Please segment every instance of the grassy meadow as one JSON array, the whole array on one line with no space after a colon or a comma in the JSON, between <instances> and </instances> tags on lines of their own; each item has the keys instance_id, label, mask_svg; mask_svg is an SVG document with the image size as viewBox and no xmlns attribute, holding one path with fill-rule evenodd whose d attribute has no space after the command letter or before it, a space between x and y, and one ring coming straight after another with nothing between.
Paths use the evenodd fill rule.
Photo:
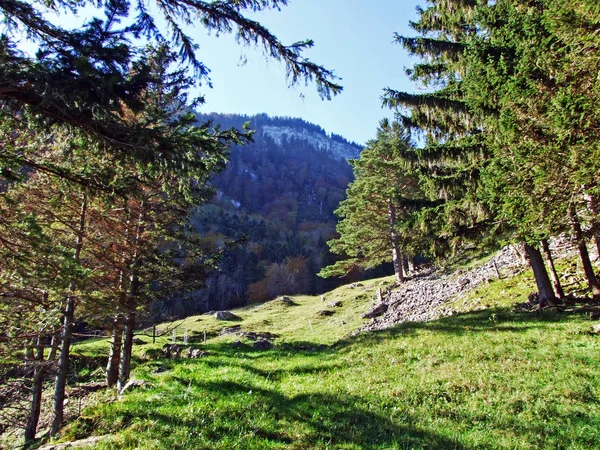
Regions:
<instances>
[{"instance_id":1,"label":"grassy meadow","mask_svg":"<svg viewBox=\"0 0 600 450\"><path fill-rule=\"evenodd\" d=\"M456 314L433 322L404 324L384 331L347 337L365 321L359 316L373 304L377 288L392 279L372 280L352 289L347 285L321 297L294 297L291 306L279 300L234 311L242 319L237 322L219 322L211 316L191 317L178 326L180 338L187 327L191 344L210 353L199 359L168 360L157 357L163 344L171 340L170 334L153 344L145 332L138 337L146 343L136 345L136 367L132 376L146 383L119 396L112 392L98 392L79 418L65 429L61 440L68 441L93 436L112 435L94 446L99 449L561 449L600 449L600 355L597 336L590 332L593 323L586 314L575 311L516 312L512 305L526 301L529 277L525 274L481 286L455 301ZM242 330L272 333L274 349L256 350L251 341L231 335L219 336L220 329L239 324ZM93 371L92 362L108 352L106 340L81 343L75 348L80 360L89 362L82 370ZM322 309L334 311L331 316L318 315ZM342 301L341 307L326 306L331 301Z\"/></svg>"}]
</instances>

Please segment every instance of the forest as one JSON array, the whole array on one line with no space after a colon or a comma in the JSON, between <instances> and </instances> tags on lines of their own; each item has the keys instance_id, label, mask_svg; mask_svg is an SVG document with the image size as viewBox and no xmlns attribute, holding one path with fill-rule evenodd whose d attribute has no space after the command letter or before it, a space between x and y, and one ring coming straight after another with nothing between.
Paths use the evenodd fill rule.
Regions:
<instances>
[{"instance_id":1,"label":"forest","mask_svg":"<svg viewBox=\"0 0 600 450\"><path fill-rule=\"evenodd\" d=\"M195 41L184 31L193 22L217 33L234 33L241 45L256 45L285 66L288 84L313 83L324 100L341 93L342 87L332 71L302 56L314 43L308 40L286 45L247 14L286 6L287 0L245 0L226 2L156 1L159 13L150 13L148 2L116 0L100 4L89 2L8 0L0 4L5 29L0 37L0 264L0 433L18 421L26 444L36 441L43 389L51 379L54 410L50 436L58 435L65 423L63 412L73 342L88 330L102 330L111 338L105 373L105 386L122 390L131 376L134 331L150 321L268 300L281 294L320 293L338 284L320 278L345 277L392 262L397 285L404 282L416 259L436 263L477 258L510 244L519 247L532 269L539 309L555 306L566 298L548 241L562 235L574 241L592 299L600 299L600 286L587 245L600 247L600 5L594 0L428 0L411 24L415 36L396 35L394 40L419 62L405 72L420 89L416 94L385 87L381 102L394 112L394 120L383 120L364 150L348 163L328 158L299 141L290 143L284 164L272 140L250 129L276 120L265 117L212 117L198 112L205 99L191 97L191 89L210 81L208 68L197 58ZM72 12L98 5L98 15L80 28L67 29L43 11ZM322 128L293 119L276 119L290 127L301 126L323 134ZM23 51L17 44L21 35L36 43L35 55ZM332 140L351 146L342 136L332 135ZM326 253L325 240L335 256Z\"/></svg>"}]
</instances>

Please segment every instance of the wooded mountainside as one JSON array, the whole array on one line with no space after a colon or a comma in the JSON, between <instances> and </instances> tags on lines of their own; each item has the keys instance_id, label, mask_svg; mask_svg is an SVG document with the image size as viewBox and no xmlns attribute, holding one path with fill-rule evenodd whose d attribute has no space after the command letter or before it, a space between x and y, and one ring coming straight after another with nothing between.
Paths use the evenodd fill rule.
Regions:
<instances>
[{"instance_id":1,"label":"wooded mountainside","mask_svg":"<svg viewBox=\"0 0 600 450\"><path fill-rule=\"evenodd\" d=\"M251 302L265 301L282 294L316 294L338 286L341 280L325 280L315 275L326 265L334 262L334 257L328 250L326 242L334 237L336 221L334 211L345 196L345 192L352 177L352 168L345 159L346 155L359 156L361 146L334 135L327 135L323 129L300 119L271 117L264 114L253 116L208 114L196 114L200 123L210 120L224 128L242 128L247 121L254 132L251 143L230 147L230 160L225 170L211 179L218 193L208 204L194 210L191 220L194 230L206 241L217 245L228 240L239 240L247 237L246 241L233 247L222 257L218 271L209 277L206 289L194 292L185 298L163 299L154 303L150 312L152 320L183 317L190 314L241 306Z\"/></svg>"}]
</instances>

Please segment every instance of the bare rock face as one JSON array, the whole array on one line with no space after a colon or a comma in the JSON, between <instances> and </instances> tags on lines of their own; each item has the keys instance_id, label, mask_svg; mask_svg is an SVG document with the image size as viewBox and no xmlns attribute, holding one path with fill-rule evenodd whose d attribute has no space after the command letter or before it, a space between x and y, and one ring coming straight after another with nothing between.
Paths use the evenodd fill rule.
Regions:
<instances>
[{"instance_id":1,"label":"bare rock face","mask_svg":"<svg viewBox=\"0 0 600 450\"><path fill-rule=\"evenodd\" d=\"M218 320L223 321L237 321L242 319L238 316L228 311L218 311L214 313L214 317Z\"/></svg>"},{"instance_id":2,"label":"bare rock face","mask_svg":"<svg viewBox=\"0 0 600 450\"><path fill-rule=\"evenodd\" d=\"M377 317L382 315L388 310L389 306L385 303L381 303L379 304L362 315L363 318L372 318Z\"/></svg>"}]
</instances>

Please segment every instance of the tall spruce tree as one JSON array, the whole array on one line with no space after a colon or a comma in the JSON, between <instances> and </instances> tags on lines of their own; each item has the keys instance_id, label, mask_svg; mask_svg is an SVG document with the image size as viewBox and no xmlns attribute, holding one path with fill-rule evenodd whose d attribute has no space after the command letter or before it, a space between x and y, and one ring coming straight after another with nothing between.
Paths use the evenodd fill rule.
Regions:
<instances>
[{"instance_id":1,"label":"tall spruce tree","mask_svg":"<svg viewBox=\"0 0 600 450\"><path fill-rule=\"evenodd\" d=\"M396 280L400 283L404 281L403 258L407 252L412 253L408 232L402 225L418 206L423 197L418 185L418 178L410 171L409 154L414 151L409 137L398 123L391 123L382 121L375 140L370 141L357 160L351 160L355 178L347 190L347 197L336 211L341 220L337 227L340 237L327 243L332 252L345 257L345 259L323 269L319 275L325 277L345 275L355 268L373 268L388 260L393 263Z\"/></svg>"}]
</instances>

